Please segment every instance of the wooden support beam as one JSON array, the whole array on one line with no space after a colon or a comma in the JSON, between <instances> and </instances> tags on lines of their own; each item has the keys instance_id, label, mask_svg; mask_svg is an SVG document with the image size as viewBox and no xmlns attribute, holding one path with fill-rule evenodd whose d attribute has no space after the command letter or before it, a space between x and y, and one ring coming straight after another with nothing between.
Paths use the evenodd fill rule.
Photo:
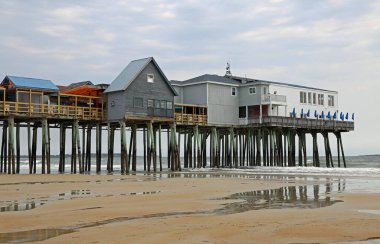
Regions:
<instances>
[{"instance_id":1,"label":"wooden support beam","mask_svg":"<svg viewBox=\"0 0 380 244\"><path fill-rule=\"evenodd\" d=\"M14 140L14 119L11 115L8 119L8 127L9 125L8 134L8 174L15 174L16 170L15 169L15 159Z\"/></svg>"},{"instance_id":2,"label":"wooden support beam","mask_svg":"<svg viewBox=\"0 0 380 244\"><path fill-rule=\"evenodd\" d=\"M132 166L132 170L135 171L137 170L137 128L136 124L133 124L132 126L132 130L133 142L132 140L133 148ZM162 163L160 158L160 165L162 171ZM160 142L160 148L161 146L161 140ZM130 165L130 162L129 163Z\"/></svg>"},{"instance_id":3,"label":"wooden support beam","mask_svg":"<svg viewBox=\"0 0 380 244\"><path fill-rule=\"evenodd\" d=\"M96 126L96 172L99 173L101 172L101 150L102 132L102 127L101 123L97 123Z\"/></svg>"},{"instance_id":4,"label":"wooden support beam","mask_svg":"<svg viewBox=\"0 0 380 244\"><path fill-rule=\"evenodd\" d=\"M16 123L16 173L19 174L20 172L20 155L21 157L20 152L20 123Z\"/></svg>"},{"instance_id":5,"label":"wooden support beam","mask_svg":"<svg viewBox=\"0 0 380 244\"><path fill-rule=\"evenodd\" d=\"M77 144L76 135L76 125L75 121L73 121L72 126L72 131L71 154L71 173L76 173L76 165L77 161L76 152L76 142Z\"/></svg>"},{"instance_id":6,"label":"wooden support beam","mask_svg":"<svg viewBox=\"0 0 380 244\"><path fill-rule=\"evenodd\" d=\"M29 169L29 174L31 174L33 173L32 169L33 171L33 162L31 140L31 129L30 122L27 122L27 141L28 153Z\"/></svg>"},{"instance_id":7,"label":"wooden support beam","mask_svg":"<svg viewBox=\"0 0 380 244\"><path fill-rule=\"evenodd\" d=\"M66 137L66 128L63 122L62 124L61 122L60 127L60 152L59 169L59 173L64 173L65 171L65 155Z\"/></svg>"},{"instance_id":8,"label":"wooden support beam","mask_svg":"<svg viewBox=\"0 0 380 244\"><path fill-rule=\"evenodd\" d=\"M161 124L159 124L158 127L159 139L158 137L159 145L159 161L160 173L162 170L162 134L161 136L162 132Z\"/></svg>"},{"instance_id":9,"label":"wooden support beam","mask_svg":"<svg viewBox=\"0 0 380 244\"><path fill-rule=\"evenodd\" d=\"M126 126L124 121L120 121L120 131L121 147L121 151L120 155L121 159L121 173L123 174L130 171L127 166L127 164L128 158L127 160L128 155L127 154L126 135ZM132 145L131 142L130 145Z\"/></svg>"}]
</instances>

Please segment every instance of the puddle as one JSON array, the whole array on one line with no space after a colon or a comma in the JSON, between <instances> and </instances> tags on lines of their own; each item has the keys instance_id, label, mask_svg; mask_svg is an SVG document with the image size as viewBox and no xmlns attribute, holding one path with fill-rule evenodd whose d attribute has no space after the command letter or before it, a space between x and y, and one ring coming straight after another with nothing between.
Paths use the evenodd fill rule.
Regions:
<instances>
[{"instance_id":1,"label":"puddle","mask_svg":"<svg viewBox=\"0 0 380 244\"><path fill-rule=\"evenodd\" d=\"M237 193L233 194L221 200L240 200L239 202L235 202L224 204L224 207L213 211L218 214L231 214L244 212L253 210L270 209L279 209L292 208L307 209L320 208L330 206L338 202L343 202L340 200L335 200L329 195L332 191L332 184L327 184L324 186L317 185L299 186L292 186L282 187L277 189L253 191Z\"/></svg>"},{"instance_id":2,"label":"puddle","mask_svg":"<svg viewBox=\"0 0 380 244\"><path fill-rule=\"evenodd\" d=\"M23 211L30 210L48 203L55 201L70 200L82 198L108 197L118 196L139 195L150 195L159 193L162 191L154 191L134 192L118 194L109 194L105 195L99 194L95 194L88 189L86 190L72 190L68 192L56 194L46 197L32 198L28 198L23 200L7 201L0 201L0 212L19 211Z\"/></svg>"},{"instance_id":3,"label":"puddle","mask_svg":"<svg viewBox=\"0 0 380 244\"><path fill-rule=\"evenodd\" d=\"M371 214L380 215L380 210L370 210L366 209L364 210L358 210L358 212Z\"/></svg>"},{"instance_id":4,"label":"puddle","mask_svg":"<svg viewBox=\"0 0 380 244\"><path fill-rule=\"evenodd\" d=\"M22 243L39 241L43 241L57 236L74 232L74 230L62 229L35 229L37 230L22 231L18 232L4 233L0 233L0 242L3 243Z\"/></svg>"}]
</instances>

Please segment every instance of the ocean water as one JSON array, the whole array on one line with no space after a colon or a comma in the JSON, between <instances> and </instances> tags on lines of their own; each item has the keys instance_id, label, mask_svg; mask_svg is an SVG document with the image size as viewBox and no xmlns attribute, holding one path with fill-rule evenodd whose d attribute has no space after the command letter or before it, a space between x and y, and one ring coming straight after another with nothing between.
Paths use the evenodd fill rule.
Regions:
<instances>
[{"instance_id":1,"label":"ocean water","mask_svg":"<svg viewBox=\"0 0 380 244\"><path fill-rule=\"evenodd\" d=\"M305 167L242 167L238 169L232 169L228 168L220 169L213 169L208 167L200 169L183 169L183 171L192 172L236 172L250 174L263 174L292 175L313 175L317 176L319 175L332 176L369 177L373 178L380 177L380 155L376 155L372 156L352 156L346 157L347 168L337 168L337 159L334 157L334 162L335 168L327 168L322 166L326 164L323 157L320 158L322 167L318 168L316 167L312 167L312 158L307 159L309 165ZM28 173L29 169L28 160L27 156L22 156L20 170L22 174ZM51 156L51 173L58 173L59 156ZM120 174L120 156L115 154L114 161L114 174ZM137 172L144 172L143 157L137 157ZM107 174L106 168L107 160L107 156L103 154L101 164L102 174ZM71 160L70 156L66 156L65 163L65 172L70 173L70 168ZM163 157L163 172L168 172L167 163L167 158ZM37 173L41 173L41 158L37 157ZM93 156L92 160L91 173L95 173L95 159ZM341 167L343 164L341 161Z\"/></svg>"}]
</instances>

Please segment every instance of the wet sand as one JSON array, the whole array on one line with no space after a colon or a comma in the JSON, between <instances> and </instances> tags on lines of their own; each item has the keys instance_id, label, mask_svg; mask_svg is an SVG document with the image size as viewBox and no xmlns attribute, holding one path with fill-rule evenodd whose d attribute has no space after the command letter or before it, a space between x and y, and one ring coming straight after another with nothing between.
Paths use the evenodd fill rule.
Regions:
<instances>
[{"instance_id":1,"label":"wet sand","mask_svg":"<svg viewBox=\"0 0 380 244\"><path fill-rule=\"evenodd\" d=\"M345 181L335 180L298 178L294 180L278 177L265 177L254 179L233 174L226 177L208 177L202 174L186 174L179 177L141 175L124 176L116 175L0 175L0 242L40 241L44 243L123 243L127 242L146 243L166 243L170 242L189 243L211 242L219 243L324 243L366 240L380 238L380 193L361 193L345 191Z\"/></svg>"}]
</instances>

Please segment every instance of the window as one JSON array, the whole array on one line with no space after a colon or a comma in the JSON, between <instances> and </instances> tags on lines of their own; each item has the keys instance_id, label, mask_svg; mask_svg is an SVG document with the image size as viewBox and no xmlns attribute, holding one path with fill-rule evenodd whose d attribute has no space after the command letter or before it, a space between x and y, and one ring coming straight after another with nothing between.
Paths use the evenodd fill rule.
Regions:
<instances>
[{"instance_id":1,"label":"window","mask_svg":"<svg viewBox=\"0 0 380 244\"><path fill-rule=\"evenodd\" d=\"M240 107L239 108L239 118L246 118L246 106L242 106Z\"/></svg>"},{"instance_id":2,"label":"window","mask_svg":"<svg viewBox=\"0 0 380 244\"><path fill-rule=\"evenodd\" d=\"M310 92L308 92L308 103L311 104L312 104L312 93Z\"/></svg>"},{"instance_id":3,"label":"window","mask_svg":"<svg viewBox=\"0 0 380 244\"><path fill-rule=\"evenodd\" d=\"M301 90L300 95L300 103L307 103L307 99L306 101L307 97L306 98L307 94L306 92L302 92Z\"/></svg>"},{"instance_id":4,"label":"window","mask_svg":"<svg viewBox=\"0 0 380 244\"><path fill-rule=\"evenodd\" d=\"M263 94L267 94L267 87L263 87Z\"/></svg>"},{"instance_id":5,"label":"window","mask_svg":"<svg viewBox=\"0 0 380 244\"><path fill-rule=\"evenodd\" d=\"M152 99L148 99L147 102L147 107L149 108L153 108L154 104L154 101Z\"/></svg>"},{"instance_id":6,"label":"window","mask_svg":"<svg viewBox=\"0 0 380 244\"><path fill-rule=\"evenodd\" d=\"M143 106L143 98L138 97L134 97L133 103L134 107L142 108Z\"/></svg>"},{"instance_id":7,"label":"window","mask_svg":"<svg viewBox=\"0 0 380 244\"><path fill-rule=\"evenodd\" d=\"M249 94L252 95L252 94L256 94L256 87L249 87Z\"/></svg>"},{"instance_id":8,"label":"window","mask_svg":"<svg viewBox=\"0 0 380 244\"><path fill-rule=\"evenodd\" d=\"M155 109L160 109L160 101L159 100L155 100Z\"/></svg>"},{"instance_id":9,"label":"window","mask_svg":"<svg viewBox=\"0 0 380 244\"><path fill-rule=\"evenodd\" d=\"M316 105L316 93L313 93L313 104Z\"/></svg>"},{"instance_id":10,"label":"window","mask_svg":"<svg viewBox=\"0 0 380 244\"><path fill-rule=\"evenodd\" d=\"M332 106L333 108L334 104L334 96L332 95L328 95L328 106Z\"/></svg>"},{"instance_id":11,"label":"window","mask_svg":"<svg viewBox=\"0 0 380 244\"><path fill-rule=\"evenodd\" d=\"M324 105L324 94L318 94L318 105Z\"/></svg>"},{"instance_id":12,"label":"window","mask_svg":"<svg viewBox=\"0 0 380 244\"><path fill-rule=\"evenodd\" d=\"M147 74L147 82L152 83L154 82L154 75L152 74Z\"/></svg>"},{"instance_id":13,"label":"window","mask_svg":"<svg viewBox=\"0 0 380 244\"><path fill-rule=\"evenodd\" d=\"M166 109L166 101L161 101L161 109Z\"/></svg>"},{"instance_id":14,"label":"window","mask_svg":"<svg viewBox=\"0 0 380 244\"><path fill-rule=\"evenodd\" d=\"M236 96L236 87L232 87L231 90L231 96Z\"/></svg>"},{"instance_id":15,"label":"window","mask_svg":"<svg viewBox=\"0 0 380 244\"><path fill-rule=\"evenodd\" d=\"M170 110L172 110L173 107L172 102L168 101L167 100L167 104L165 105L167 105L167 109Z\"/></svg>"}]
</instances>

